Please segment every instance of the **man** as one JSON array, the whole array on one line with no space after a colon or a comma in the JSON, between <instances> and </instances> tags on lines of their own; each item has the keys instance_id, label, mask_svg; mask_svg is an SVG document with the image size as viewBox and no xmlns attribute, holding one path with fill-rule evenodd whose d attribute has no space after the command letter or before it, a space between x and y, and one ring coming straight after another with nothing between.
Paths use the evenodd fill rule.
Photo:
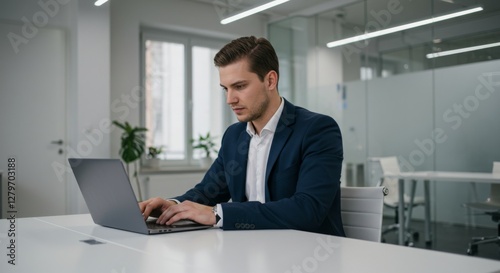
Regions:
<instances>
[{"instance_id":1,"label":"man","mask_svg":"<svg viewBox=\"0 0 500 273\"><path fill-rule=\"evenodd\" d=\"M337 123L330 117L318 114L293 105L280 96L278 91L279 68L277 55L271 44L265 38L256 38L252 36L239 38L226 45L215 55L214 62L219 69L220 83L226 94L226 100L240 122L230 126L224 134L218 156L200 183L183 195L171 199L155 198L144 201L139 204L145 218L151 215L157 217L160 224L170 224L182 219L190 219L202 224L218 226L225 230L244 229L294 229L341 236L345 236L340 213L340 176L343 157L341 134Z\"/></svg>"}]
</instances>

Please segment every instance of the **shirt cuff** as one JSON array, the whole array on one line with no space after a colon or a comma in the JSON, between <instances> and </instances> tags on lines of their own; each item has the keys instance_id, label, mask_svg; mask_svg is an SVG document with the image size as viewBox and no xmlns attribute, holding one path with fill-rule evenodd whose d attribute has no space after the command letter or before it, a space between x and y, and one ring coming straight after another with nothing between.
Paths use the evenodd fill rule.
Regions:
<instances>
[{"instance_id":1,"label":"shirt cuff","mask_svg":"<svg viewBox=\"0 0 500 273\"><path fill-rule=\"evenodd\" d=\"M222 228L223 224L223 212L221 204L217 204L216 207L217 205L217 214L220 218L220 219L216 224L215 226L221 228Z\"/></svg>"}]
</instances>

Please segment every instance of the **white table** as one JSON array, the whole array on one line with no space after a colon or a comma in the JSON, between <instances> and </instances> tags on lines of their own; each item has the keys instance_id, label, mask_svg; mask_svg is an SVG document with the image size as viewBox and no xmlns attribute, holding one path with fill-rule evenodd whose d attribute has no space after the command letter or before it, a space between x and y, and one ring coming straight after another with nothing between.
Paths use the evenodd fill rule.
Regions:
<instances>
[{"instance_id":1,"label":"white table","mask_svg":"<svg viewBox=\"0 0 500 273\"><path fill-rule=\"evenodd\" d=\"M455 172L433 171L423 171L419 172L411 172L391 173L387 173L382 176L385 178L396 178L399 182L399 200L403 200L404 191L404 181L407 180L412 182L411 198L412 203L415 191L415 185L417 181L424 181L425 213L425 238L426 242L431 242L430 221L430 196L429 181L440 181L463 182L486 183L500 183L500 174L472 172ZM399 202L398 215L400 223L405 223L404 206L404 202ZM399 227L399 244L404 245L404 233L405 225L401 224Z\"/></svg>"},{"instance_id":2,"label":"white table","mask_svg":"<svg viewBox=\"0 0 500 273\"><path fill-rule=\"evenodd\" d=\"M0 272L104 272L117 273L140 272L168 272L185 273L202 272L206 273L243 272L273 273L290 272L373 272L396 273L428 272L479 273L494 272L500 270L500 261L414 248L409 248L393 245L291 230L223 231L217 228L212 229L160 235L143 235L94 225L89 215L71 215L47 217L16 219L16 266L7 263L8 256L4 254L0 255ZM2 253L6 253L8 220L2 219L0 223L0 245ZM101 244L86 244L82 240L93 240Z\"/></svg>"}]
</instances>

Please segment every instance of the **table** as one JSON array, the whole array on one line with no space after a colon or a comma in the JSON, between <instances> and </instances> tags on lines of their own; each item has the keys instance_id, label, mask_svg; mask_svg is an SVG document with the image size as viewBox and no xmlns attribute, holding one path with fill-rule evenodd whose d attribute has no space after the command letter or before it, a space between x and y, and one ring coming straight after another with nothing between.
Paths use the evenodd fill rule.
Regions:
<instances>
[{"instance_id":1,"label":"table","mask_svg":"<svg viewBox=\"0 0 500 273\"><path fill-rule=\"evenodd\" d=\"M16 219L16 266L7 263L8 256L4 254L0 255L0 272L108 272L112 273L145 272L168 272L185 273L202 272L206 273L243 272L273 273L290 272L382 272L386 273L439 272L473 272L477 273L500 272L500 261L414 248L408 248L400 246L292 230L223 231L217 228L159 235L145 235L107 228L95 225L89 215L78 215L57 216ZM9 220L3 218L0 222L0 245L3 254L7 251L8 241L5 233L10 225Z\"/></svg>"},{"instance_id":2,"label":"table","mask_svg":"<svg viewBox=\"0 0 500 273\"><path fill-rule=\"evenodd\" d=\"M430 215L430 198L429 181L443 181L485 183L500 183L500 174L496 173L463 172L430 171L420 171L418 172L411 172L389 173L382 174L384 178L396 178L399 182L399 200L403 200L404 191L404 181L408 180L412 182L411 199L411 203L413 201L415 190L415 185L417 181L424 181L425 213L425 239L427 243L431 242ZM400 223L405 223L404 207L404 202L399 202L398 213L399 221ZM404 239L405 225L401 224L399 227L399 244L404 245Z\"/></svg>"}]
</instances>

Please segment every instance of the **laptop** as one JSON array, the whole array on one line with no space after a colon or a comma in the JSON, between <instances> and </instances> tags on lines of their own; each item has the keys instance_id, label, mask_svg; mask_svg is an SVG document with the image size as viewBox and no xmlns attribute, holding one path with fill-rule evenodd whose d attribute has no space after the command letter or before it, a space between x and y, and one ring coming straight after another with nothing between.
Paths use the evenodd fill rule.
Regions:
<instances>
[{"instance_id":1,"label":"laptop","mask_svg":"<svg viewBox=\"0 0 500 273\"><path fill-rule=\"evenodd\" d=\"M69 158L68 160L93 220L96 224L107 227L144 234L157 234L186 231L210 228L212 226L202 225L190 220L182 220L177 222L172 225L159 225L155 223L156 219L152 218L145 220L141 212L136 198L123 164L119 159L95 159Z\"/></svg>"}]
</instances>

